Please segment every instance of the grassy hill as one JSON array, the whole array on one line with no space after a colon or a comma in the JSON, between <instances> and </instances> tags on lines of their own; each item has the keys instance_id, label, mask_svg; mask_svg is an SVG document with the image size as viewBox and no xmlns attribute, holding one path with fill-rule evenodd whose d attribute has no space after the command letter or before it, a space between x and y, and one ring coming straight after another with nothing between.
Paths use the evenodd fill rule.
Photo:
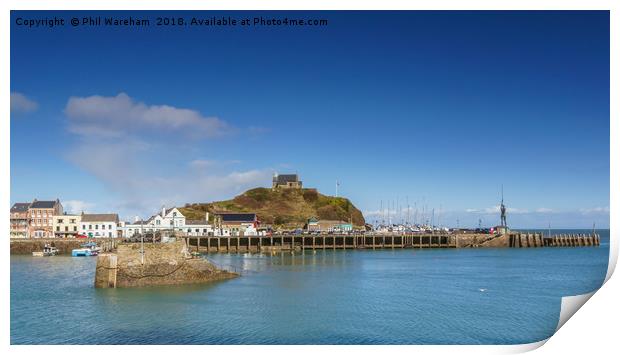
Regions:
<instances>
[{"instance_id":1,"label":"grassy hill","mask_svg":"<svg viewBox=\"0 0 620 355\"><path fill-rule=\"evenodd\" d=\"M303 226L309 218L314 217L320 219L351 221L355 226L363 226L365 221L361 212L347 198L327 196L318 193L316 189L286 189L254 188L230 200L201 204L189 204L179 210L189 219L203 219L206 211L212 212L217 211L246 212L256 212L261 223L284 227L292 227Z\"/></svg>"}]
</instances>

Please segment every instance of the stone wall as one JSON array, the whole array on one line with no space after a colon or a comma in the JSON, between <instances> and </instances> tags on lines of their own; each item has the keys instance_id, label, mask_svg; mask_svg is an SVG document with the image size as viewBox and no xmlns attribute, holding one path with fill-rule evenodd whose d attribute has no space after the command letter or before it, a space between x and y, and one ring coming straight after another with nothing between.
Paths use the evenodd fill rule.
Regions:
<instances>
[{"instance_id":1,"label":"stone wall","mask_svg":"<svg viewBox=\"0 0 620 355\"><path fill-rule=\"evenodd\" d=\"M30 255L36 251L42 251L46 243L59 249L59 254L70 254L73 249L81 248L81 245L87 242L92 241L101 246L105 243L110 241L108 238L103 239L91 238L92 239L81 238L83 239L73 238L62 239L58 238L40 238L35 239L10 239L10 254L19 254Z\"/></svg>"},{"instance_id":2,"label":"stone wall","mask_svg":"<svg viewBox=\"0 0 620 355\"><path fill-rule=\"evenodd\" d=\"M238 274L219 269L207 260L199 257L195 258L188 253L184 242L178 241L171 243L144 244L144 260L141 255L141 243L129 243L119 244L115 254L105 253L98 256L95 280L95 287L137 287L163 285L171 285L201 283L233 278L238 276Z\"/></svg>"},{"instance_id":3,"label":"stone wall","mask_svg":"<svg viewBox=\"0 0 620 355\"><path fill-rule=\"evenodd\" d=\"M488 234L477 233L473 234L460 234L456 235L456 248L479 247L508 247L508 238L504 235L494 235Z\"/></svg>"}]
</instances>

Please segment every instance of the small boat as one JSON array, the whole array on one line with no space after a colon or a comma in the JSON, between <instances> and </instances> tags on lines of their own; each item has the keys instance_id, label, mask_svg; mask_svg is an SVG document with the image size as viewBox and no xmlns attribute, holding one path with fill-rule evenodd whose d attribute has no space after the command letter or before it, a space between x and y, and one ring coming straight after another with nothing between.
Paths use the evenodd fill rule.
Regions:
<instances>
[{"instance_id":1,"label":"small boat","mask_svg":"<svg viewBox=\"0 0 620 355\"><path fill-rule=\"evenodd\" d=\"M90 249L86 248L81 248L77 249L73 249L72 252L72 256L74 257L87 256L91 256L93 255ZM95 253L94 255L96 255Z\"/></svg>"},{"instance_id":2,"label":"small boat","mask_svg":"<svg viewBox=\"0 0 620 355\"><path fill-rule=\"evenodd\" d=\"M53 256L58 254L58 249L48 244L45 244L43 251L40 251L32 252L32 255L38 257L49 256Z\"/></svg>"},{"instance_id":3,"label":"small boat","mask_svg":"<svg viewBox=\"0 0 620 355\"><path fill-rule=\"evenodd\" d=\"M92 242L88 242L86 243L81 245L81 248L72 250L72 257L89 256L94 256L98 255L101 249L97 245L96 243Z\"/></svg>"}]
</instances>

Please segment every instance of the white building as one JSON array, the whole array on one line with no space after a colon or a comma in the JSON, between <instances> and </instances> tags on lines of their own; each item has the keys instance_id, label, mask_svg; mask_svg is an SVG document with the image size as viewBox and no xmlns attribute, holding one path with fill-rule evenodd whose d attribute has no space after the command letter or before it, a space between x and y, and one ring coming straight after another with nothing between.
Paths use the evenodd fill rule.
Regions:
<instances>
[{"instance_id":1,"label":"white building","mask_svg":"<svg viewBox=\"0 0 620 355\"><path fill-rule=\"evenodd\" d=\"M176 232L182 235L195 236L211 236L216 235L212 225L208 224L209 213L207 212L204 220L187 220L185 216L176 208L172 208L168 209L162 208L161 213L152 216L146 220L139 220L137 219L133 222L127 222L122 228L123 236L129 238L136 234L147 233L154 233L166 231L169 232Z\"/></svg>"},{"instance_id":2,"label":"white building","mask_svg":"<svg viewBox=\"0 0 620 355\"><path fill-rule=\"evenodd\" d=\"M79 224L79 234L95 238L114 238L118 237L119 228L118 230L119 221L118 214L81 214L81 221Z\"/></svg>"}]
</instances>

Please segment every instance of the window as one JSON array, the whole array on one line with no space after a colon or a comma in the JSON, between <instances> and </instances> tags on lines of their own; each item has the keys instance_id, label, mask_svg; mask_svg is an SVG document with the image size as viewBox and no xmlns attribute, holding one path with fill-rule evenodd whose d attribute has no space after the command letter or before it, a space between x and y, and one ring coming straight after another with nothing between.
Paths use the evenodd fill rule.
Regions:
<instances>
[{"instance_id":1,"label":"window","mask_svg":"<svg viewBox=\"0 0 620 355\"><path fill-rule=\"evenodd\" d=\"M91 230L92 230L92 225L88 225L88 229Z\"/></svg>"},{"instance_id":2,"label":"window","mask_svg":"<svg viewBox=\"0 0 620 355\"><path fill-rule=\"evenodd\" d=\"M112 232L109 232L109 237L112 237Z\"/></svg>"},{"instance_id":3,"label":"window","mask_svg":"<svg viewBox=\"0 0 620 355\"><path fill-rule=\"evenodd\" d=\"M86 229L86 225L82 225L82 229L86 230L84 229Z\"/></svg>"},{"instance_id":4,"label":"window","mask_svg":"<svg viewBox=\"0 0 620 355\"><path fill-rule=\"evenodd\" d=\"M99 229L99 225L97 223L95 226L96 231L97 230Z\"/></svg>"},{"instance_id":5,"label":"window","mask_svg":"<svg viewBox=\"0 0 620 355\"><path fill-rule=\"evenodd\" d=\"M69 227L67 226L65 226L65 231L67 232Z\"/></svg>"},{"instance_id":6,"label":"window","mask_svg":"<svg viewBox=\"0 0 620 355\"><path fill-rule=\"evenodd\" d=\"M112 225L110 224L108 227L108 229L112 230L110 229L112 229Z\"/></svg>"},{"instance_id":7,"label":"window","mask_svg":"<svg viewBox=\"0 0 620 355\"><path fill-rule=\"evenodd\" d=\"M63 219L59 219L58 218L57 223L62 224L64 223Z\"/></svg>"},{"instance_id":8,"label":"window","mask_svg":"<svg viewBox=\"0 0 620 355\"><path fill-rule=\"evenodd\" d=\"M103 230L105 230L105 226L103 223L102 226L101 226Z\"/></svg>"},{"instance_id":9,"label":"window","mask_svg":"<svg viewBox=\"0 0 620 355\"><path fill-rule=\"evenodd\" d=\"M77 226L74 226L73 229L73 231L77 231Z\"/></svg>"},{"instance_id":10,"label":"window","mask_svg":"<svg viewBox=\"0 0 620 355\"><path fill-rule=\"evenodd\" d=\"M160 225L161 223L160 224L161 221L160 220L156 220L156 225Z\"/></svg>"},{"instance_id":11,"label":"window","mask_svg":"<svg viewBox=\"0 0 620 355\"><path fill-rule=\"evenodd\" d=\"M56 229L56 231L60 231L60 226L57 226Z\"/></svg>"},{"instance_id":12,"label":"window","mask_svg":"<svg viewBox=\"0 0 620 355\"><path fill-rule=\"evenodd\" d=\"M74 219L70 219L70 223L73 223L71 224L76 223L76 220Z\"/></svg>"}]
</instances>

